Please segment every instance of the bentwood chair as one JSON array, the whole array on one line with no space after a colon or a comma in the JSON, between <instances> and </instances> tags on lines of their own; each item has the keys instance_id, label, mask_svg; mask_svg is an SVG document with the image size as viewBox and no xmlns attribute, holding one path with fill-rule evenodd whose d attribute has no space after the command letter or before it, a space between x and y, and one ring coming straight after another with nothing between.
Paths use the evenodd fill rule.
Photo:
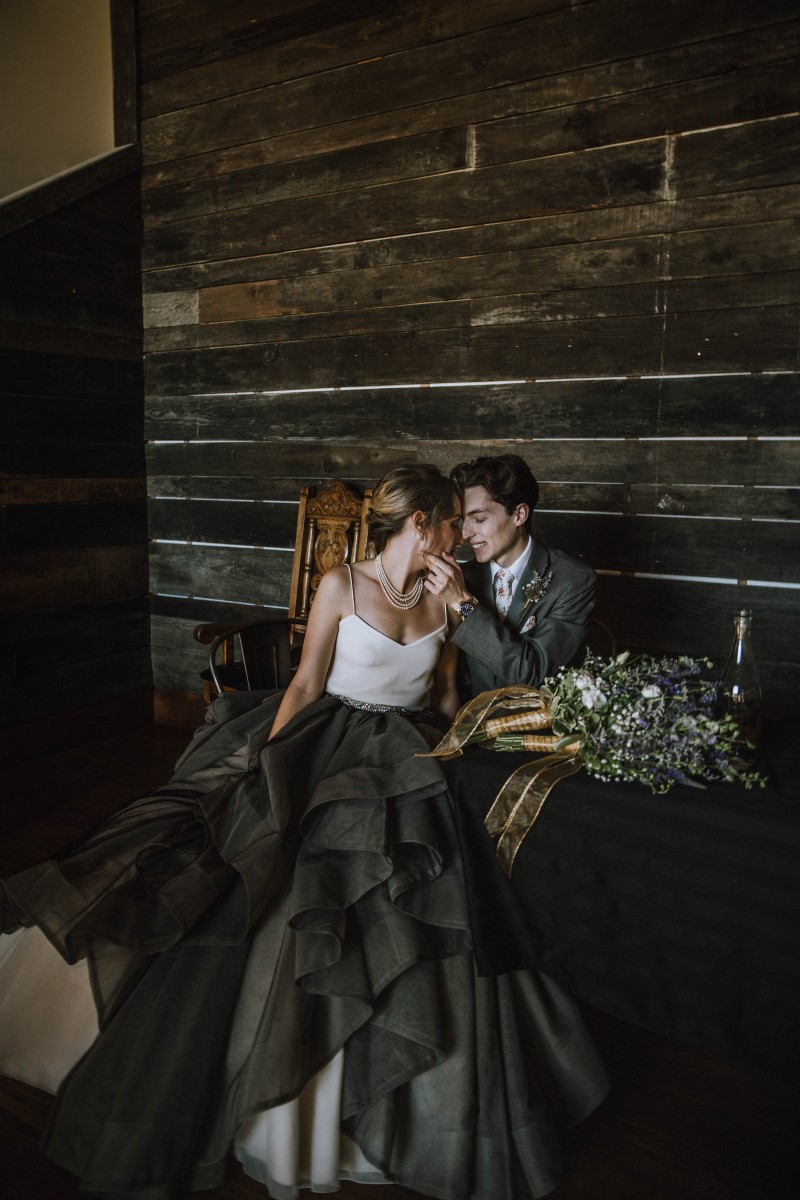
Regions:
<instances>
[{"instance_id":1,"label":"bentwood chair","mask_svg":"<svg viewBox=\"0 0 800 1200\"><path fill-rule=\"evenodd\" d=\"M252 691L286 688L291 678L290 645L291 626L287 617L272 616L236 625L199 625L195 631L196 640L209 645L209 666L201 673L208 700L212 699L211 688L217 696L226 691Z\"/></svg>"},{"instance_id":2,"label":"bentwood chair","mask_svg":"<svg viewBox=\"0 0 800 1200\"><path fill-rule=\"evenodd\" d=\"M371 490L362 498L344 483L337 481L320 490L310 486L301 488L287 616L273 615L237 624L200 624L194 630L195 640L209 647L209 667L202 672L204 698L207 703L223 691L249 691L285 687L297 662L308 617L322 575L332 567L370 556L367 515L371 506Z\"/></svg>"}]
</instances>

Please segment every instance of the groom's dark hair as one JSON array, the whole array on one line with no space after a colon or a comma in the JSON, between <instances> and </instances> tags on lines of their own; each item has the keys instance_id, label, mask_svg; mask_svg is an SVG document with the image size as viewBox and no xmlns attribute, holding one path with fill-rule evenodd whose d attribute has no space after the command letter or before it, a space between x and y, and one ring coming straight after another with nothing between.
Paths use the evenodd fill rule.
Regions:
<instances>
[{"instance_id":1,"label":"groom's dark hair","mask_svg":"<svg viewBox=\"0 0 800 1200\"><path fill-rule=\"evenodd\" d=\"M527 504L530 510L527 525L530 532L531 516L538 501L539 486L528 465L516 454L480 457L468 462L460 463L451 471L450 476L463 496L468 487L482 486L494 501L499 503L511 514L521 502Z\"/></svg>"}]
</instances>

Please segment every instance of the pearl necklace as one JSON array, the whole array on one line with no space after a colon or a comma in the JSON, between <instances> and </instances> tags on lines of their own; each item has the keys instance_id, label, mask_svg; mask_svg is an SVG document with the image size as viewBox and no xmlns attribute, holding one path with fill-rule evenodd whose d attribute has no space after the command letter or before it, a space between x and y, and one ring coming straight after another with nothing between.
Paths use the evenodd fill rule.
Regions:
<instances>
[{"instance_id":1,"label":"pearl necklace","mask_svg":"<svg viewBox=\"0 0 800 1200\"><path fill-rule=\"evenodd\" d=\"M402 610L407 610L415 606L419 601L422 595L424 584L424 577L420 576L414 586L407 592L403 592L394 587L388 578L383 567L381 553L376 556L376 564L378 580L383 591L389 602L395 607Z\"/></svg>"}]
</instances>

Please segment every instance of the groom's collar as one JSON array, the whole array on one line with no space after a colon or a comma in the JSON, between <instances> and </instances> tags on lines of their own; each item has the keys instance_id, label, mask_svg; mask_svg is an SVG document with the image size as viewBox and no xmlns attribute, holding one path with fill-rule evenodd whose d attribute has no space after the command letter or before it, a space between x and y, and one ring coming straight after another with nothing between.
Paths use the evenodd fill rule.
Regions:
<instances>
[{"instance_id":1,"label":"groom's collar","mask_svg":"<svg viewBox=\"0 0 800 1200\"><path fill-rule=\"evenodd\" d=\"M533 550L533 541L529 534L526 545L522 552L514 562L504 569L511 572L515 581L519 581L523 573L527 566ZM496 573L501 569L499 564L495 560L491 560L489 565L490 571L490 577L493 581Z\"/></svg>"}]
</instances>

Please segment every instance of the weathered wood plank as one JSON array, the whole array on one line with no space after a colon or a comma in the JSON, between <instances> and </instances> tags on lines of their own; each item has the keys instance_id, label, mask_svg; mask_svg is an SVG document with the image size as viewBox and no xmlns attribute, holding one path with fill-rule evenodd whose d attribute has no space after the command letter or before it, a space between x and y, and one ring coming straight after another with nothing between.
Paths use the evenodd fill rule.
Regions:
<instances>
[{"instance_id":1,"label":"weathered wood plank","mask_svg":"<svg viewBox=\"0 0 800 1200\"><path fill-rule=\"evenodd\" d=\"M53 442L44 437L41 442L10 443L0 446L0 465L8 475L41 480L51 475L56 482L67 477L112 479L143 478L144 448L141 444L93 444L89 442Z\"/></svg>"},{"instance_id":2,"label":"weathered wood plank","mask_svg":"<svg viewBox=\"0 0 800 1200\"><path fill-rule=\"evenodd\" d=\"M676 485L758 486L796 487L800 446L798 441L688 439L604 440L601 432L599 441L590 438L563 440L510 439L506 441L468 442L445 441L431 442L417 450L420 456L448 471L455 463L506 451L521 454L539 481L653 483L666 490Z\"/></svg>"},{"instance_id":3,"label":"weathered wood plank","mask_svg":"<svg viewBox=\"0 0 800 1200\"><path fill-rule=\"evenodd\" d=\"M75 699L90 696L96 701L115 697L152 687L152 672L148 647L110 654L102 658L52 667L41 675L22 680L3 692L0 702L0 724L11 727L37 716L75 707Z\"/></svg>"},{"instance_id":4,"label":"weathered wood plank","mask_svg":"<svg viewBox=\"0 0 800 1200\"><path fill-rule=\"evenodd\" d=\"M275 608L258 605L226 605L212 601L162 596L151 594L148 598L151 617L178 618L190 623L190 633L197 624L229 622L234 623L245 620L258 619L262 614L273 615L277 612Z\"/></svg>"},{"instance_id":5,"label":"weathered wood plank","mask_svg":"<svg viewBox=\"0 0 800 1200\"><path fill-rule=\"evenodd\" d=\"M150 477L172 476L195 479L197 496L207 496L207 479L264 481L252 493L232 492L230 498L279 498L268 490L273 478L303 479L304 470L316 475L322 467L330 478L375 480L391 467L407 461L430 461L447 471L457 462L504 451L522 454L539 480L567 482L653 483L666 487L676 484L796 487L800 462L800 440L714 439L606 439L604 432L598 441L589 437L559 440L523 438L519 424L504 438L484 442L434 441L404 444L365 446L362 439L351 444L285 440L236 443L152 444L147 450Z\"/></svg>"},{"instance_id":6,"label":"weathered wood plank","mask_svg":"<svg viewBox=\"0 0 800 1200\"><path fill-rule=\"evenodd\" d=\"M673 232L669 240L669 272L672 279L681 279L790 271L798 269L800 262L796 222L792 220L767 220L718 229L705 229Z\"/></svg>"},{"instance_id":7,"label":"weathered wood plank","mask_svg":"<svg viewBox=\"0 0 800 1200\"><path fill-rule=\"evenodd\" d=\"M147 332L144 349L151 354L181 350L298 341L396 332L401 333L556 321L560 322L650 315L656 312L712 311L795 306L800 302L800 270L702 279L658 281L640 284L573 288L563 291L538 290L522 294L508 293L474 301L446 300L419 305L406 303L391 307L372 307L353 311L314 313L299 316L230 321L203 325L174 325ZM448 293L447 272L442 263L441 293Z\"/></svg>"},{"instance_id":8,"label":"weathered wood plank","mask_svg":"<svg viewBox=\"0 0 800 1200\"><path fill-rule=\"evenodd\" d=\"M546 482L542 484L538 511L609 513L655 516L759 518L763 520L800 520L800 488L763 487L728 485L688 485L666 486L662 484L587 483L577 482ZM247 503L237 500L166 499L150 500L149 515L151 537L158 539L273 547L293 549L295 536L296 504L283 502Z\"/></svg>"},{"instance_id":9,"label":"weathered wood plank","mask_svg":"<svg viewBox=\"0 0 800 1200\"><path fill-rule=\"evenodd\" d=\"M660 138L619 147L606 147L580 154L506 164L465 173L463 187L454 187L452 175L391 183L324 196L286 200L172 224L149 231L142 258L146 269L196 260L238 257L253 254L476 224L518 218L520 194L536 196L537 213L545 215L563 211L566 202L570 210L637 204L662 198L665 145Z\"/></svg>"},{"instance_id":10,"label":"weathered wood plank","mask_svg":"<svg viewBox=\"0 0 800 1200\"><path fill-rule=\"evenodd\" d=\"M700 111L707 126L781 115L797 109L800 98L800 61L791 59L733 72L637 91L635 104L628 94L591 102L572 103L559 108L477 126L476 155L479 166L530 156L527 147L536 146L538 155L556 154L651 137L695 131Z\"/></svg>"},{"instance_id":11,"label":"weathered wood plank","mask_svg":"<svg viewBox=\"0 0 800 1200\"><path fill-rule=\"evenodd\" d=\"M151 439L172 440L212 439L263 440L297 439L360 440L368 427L370 441L405 439L411 441L440 440L444 428L454 441L519 435L520 431L553 438L584 437L596 429L601 419L604 437L800 435L800 381L796 374L764 375L740 374L696 378L559 380L472 387L361 389L346 392L335 391L174 396L151 393L146 400L146 436Z\"/></svg>"},{"instance_id":12,"label":"weathered wood plank","mask_svg":"<svg viewBox=\"0 0 800 1200\"><path fill-rule=\"evenodd\" d=\"M139 142L138 105L138 71L137 14L133 0L110 0L110 16L112 51L112 68L114 107L114 140L116 145L126 145Z\"/></svg>"},{"instance_id":13,"label":"weathered wood plank","mask_svg":"<svg viewBox=\"0 0 800 1200\"><path fill-rule=\"evenodd\" d=\"M548 73L545 64L555 47L573 39L574 19L568 7L518 22L432 43L381 57L371 49L361 61L317 75L303 76L264 89L262 79L254 90L152 118L142 124L147 164L183 155L198 154L220 146L272 137L314 124L328 124L455 95L477 93L497 85Z\"/></svg>"},{"instance_id":14,"label":"weathered wood plank","mask_svg":"<svg viewBox=\"0 0 800 1200\"><path fill-rule=\"evenodd\" d=\"M442 98L432 102L312 128L151 165L143 170L143 188L202 179L276 162L284 162L380 140L388 135L404 136L471 123L482 125L491 121L639 92L645 79L649 88L739 71L745 68L789 59L798 52L798 23L783 22L780 26L748 31L728 37L712 38L648 55L602 63L577 70L564 70L560 59L554 59L554 70L562 72L466 95ZM187 72L163 82L173 90L164 112L190 104L188 85L199 84L198 101L216 98L243 84L242 76L234 79L226 63L219 72L221 89L215 97L208 71ZM277 80L276 72L257 55L246 62L254 72L249 87L261 88L264 79ZM534 138L525 157L537 156L539 147ZM304 73L311 47L304 45ZM237 67L245 66L245 59L238 59Z\"/></svg>"},{"instance_id":15,"label":"weathered wood plank","mask_svg":"<svg viewBox=\"0 0 800 1200\"><path fill-rule=\"evenodd\" d=\"M274 42L294 38L305 32L324 36L333 27L374 11L382 12L384 5L374 0L369 5L363 0L343 0L335 6L301 0L283 0L279 3L270 3L266 15L262 0L229 0L221 12L219 5L193 0L188 11L185 5L174 12L169 9L145 15L142 20L143 47L147 79L181 70L198 62L210 63L236 55L254 46L269 46ZM203 37L193 56L186 47L186 22L190 20L192 29L202 29Z\"/></svg>"},{"instance_id":16,"label":"weathered wood plank","mask_svg":"<svg viewBox=\"0 0 800 1200\"><path fill-rule=\"evenodd\" d=\"M35 321L20 321L0 319L0 346L6 349L41 355L89 358L95 360L124 361L141 365L142 337L139 331L123 334L108 330L76 327L66 323L42 324Z\"/></svg>"},{"instance_id":17,"label":"weathered wood plank","mask_svg":"<svg viewBox=\"0 0 800 1200\"><path fill-rule=\"evenodd\" d=\"M74 397L79 398L101 398L112 393L121 398L134 401L142 395L142 365L140 360L134 361L66 354L44 354L0 347L0 378L3 394Z\"/></svg>"},{"instance_id":18,"label":"weathered wood plank","mask_svg":"<svg viewBox=\"0 0 800 1200\"><path fill-rule=\"evenodd\" d=\"M800 432L800 377L793 373L763 376L746 374L697 378L664 378L659 381L660 402L657 433L661 436L733 436L740 434L755 436L798 436Z\"/></svg>"},{"instance_id":19,"label":"weathered wood plank","mask_svg":"<svg viewBox=\"0 0 800 1200\"><path fill-rule=\"evenodd\" d=\"M151 499L148 505L148 520L150 536L156 539L235 544L288 549L294 549L298 505L293 503L266 503L218 502L209 500L193 499L188 501Z\"/></svg>"},{"instance_id":20,"label":"weathered wood plank","mask_svg":"<svg viewBox=\"0 0 800 1200\"><path fill-rule=\"evenodd\" d=\"M70 308L82 306L87 301L101 296L113 306L113 312L136 313L137 294L119 286L121 280L134 282L139 273L139 247L120 246L118 241L100 239L84 227L81 235L73 239L65 228L52 229L49 238L43 235L42 224L38 222L0 240L0 293L4 298L35 299L43 305L61 303L60 311L66 316L64 301L70 299ZM77 286L80 294L73 293Z\"/></svg>"},{"instance_id":21,"label":"weathered wood plank","mask_svg":"<svg viewBox=\"0 0 800 1200\"><path fill-rule=\"evenodd\" d=\"M200 291L200 321L206 323L260 319L282 316L409 303L445 302L518 293L557 292L561 289L590 288L659 280L665 272L665 239L660 235L516 251L512 256L506 252L462 256L455 260L369 268L209 288Z\"/></svg>"},{"instance_id":22,"label":"weathered wood plank","mask_svg":"<svg viewBox=\"0 0 800 1200\"><path fill-rule=\"evenodd\" d=\"M417 448L414 444L404 447L364 444L363 439L351 445L310 442L259 444L229 444L149 445L147 449L148 473L149 477L188 476L198 483L196 495L209 497L210 479L251 476L245 498L278 499L281 495L272 491L276 479L292 480L292 486L339 478L347 482L366 480L372 482L394 466L417 460Z\"/></svg>"},{"instance_id":23,"label":"weathered wood plank","mask_svg":"<svg viewBox=\"0 0 800 1200\"><path fill-rule=\"evenodd\" d=\"M360 490L372 486L381 472L372 472L365 476L347 475L342 472L324 475L316 471L294 477L280 477L267 479L256 477L205 476L201 477L151 474L148 480L149 496L154 499L171 499L192 500L197 499L234 500L293 501L297 499L301 487L308 486L321 487L339 478ZM409 451L405 456L398 454L398 462L416 461L415 452Z\"/></svg>"},{"instance_id":24,"label":"weathered wood plank","mask_svg":"<svg viewBox=\"0 0 800 1200\"><path fill-rule=\"evenodd\" d=\"M130 503L106 504L15 504L0 509L0 556L30 552L53 548L119 545L134 542L145 542L147 538L147 509L145 503L139 501Z\"/></svg>"},{"instance_id":25,"label":"weathered wood plank","mask_svg":"<svg viewBox=\"0 0 800 1200\"><path fill-rule=\"evenodd\" d=\"M149 390L177 394L208 391L302 388L449 382L561 376L568 361L573 375L609 376L655 374L662 368L663 317L650 316L523 325L491 326L452 333L431 331L224 348L153 355L148 362ZM774 309L754 364L764 370L786 369L794 347L791 310ZM693 361L688 370L743 370L733 328L720 328L713 346L715 366L710 355L701 365ZM686 335L680 326L671 333L670 357L684 369L684 360L693 349L700 330L693 327L688 313ZM745 311L732 317L748 333L758 324L759 314Z\"/></svg>"},{"instance_id":26,"label":"weathered wood plank","mask_svg":"<svg viewBox=\"0 0 800 1200\"><path fill-rule=\"evenodd\" d=\"M227 602L285 606L288 602L292 562L292 554L288 552L234 548L214 548L203 546L154 543L150 549L151 590L155 593L209 598Z\"/></svg>"},{"instance_id":27,"label":"weathered wood plank","mask_svg":"<svg viewBox=\"0 0 800 1200\"><path fill-rule=\"evenodd\" d=\"M117 260L124 271L135 272L137 251L141 243L141 203L138 173L133 173L111 186L92 193L8 235L14 244L40 250L54 256L72 260L76 263L76 270L80 270L79 260L91 250L91 261L107 266Z\"/></svg>"},{"instance_id":28,"label":"weathered wood plank","mask_svg":"<svg viewBox=\"0 0 800 1200\"><path fill-rule=\"evenodd\" d=\"M793 371L797 364L797 329L800 307L784 305L765 309L761 308L691 311L665 314L662 371L670 374L748 370L779 371Z\"/></svg>"},{"instance_id":29,"label":"weathered wood plank","mask_svg":"<svg viewBox=\"0 0 800 1200\"><path fill-rule=\"evenodd\" d=\"M142 160L142 150L140 144L120 148L107 155L23 193L0 203L0 237L41 218L138 170Z\"/></svg>"},{"instance_id":30,"label":"weathered wood plank","mask_svg":"<svg viewBox=\"0 0 800 1200\"><path fill-rule=\"evenodd\" d=\"M789 698L776 667L781 661L788 661L796 671L797 657L791 650L800 643L800 590L770 588L758 586L731 586L670 580L601 576L596 613L614 629L621 646L653 653L684 653L695 656L710 656L721 669L727 655L733 632L733 615L743 607L753 611L753 641L767 707Z\"/></svg>"},{"instance_id":31,"label":"weathered wood plank","mask_svg":"<svg viewBox=\"0 0 800 1200\"><path fill-rule=\"evenodd\" d=\"M66 403L63 397L4 395L3 440L6 445L16 442L31 444L53 442L53 431L57 429L59 442L103 443L114 442L140 445L143 439L143 424L140 400L135 402L119 398L113 393L100 399L71 398Z\"/></svg>"},{"instance_id":32,"label":"weathered wood plank","mask_svg":"<svg viewBox=\"0 0 800 1200\"><path fill-rule=\"evenodd\" d=\"M800 116L795 113L761 121L751 121L728 128L689 133L676 139L671 185L677 198L684 198L743 188L769 187L800 181Z\"/></svg>"},{"instance_id":33,"label":"weathered wood plank","mask_svg":"<svg viewBox=\"0 0 800 1200\"><path fill-rule=\"evenodd\" d=\"M181 46L186 33L175 32L180 54L184 54L183 70L174 59L153 61L158 41L153 38L149 22L142 21L144 68L146 81L142 89L143 115L147 117L261 86L266 79L278 82L339 67L374 56L401 51L496 24L527 17L537 12L565 6L560 0L496 0L488 9L483 0L464 0L456 7L448 0L424 0L401 7L372 4L324 6L328 21L324 29L307 21L307 12L297 36L288 36L284 28L277 37L256 21L238 29L236 49L226 45L221 58L216 48L205 48L202 66L193 58ZM229 57L235 52L235 70L231 71Z\"/></svg>"},{"instance_id":34,"label":"weathered wood plank","mask_svg":"<svg viewBox=\"0 0 800 1200\"><path fill-rule=\"evenodd\" d=\"M672 280L663 291L663 305L669 312L706 311L719 311L724 309L747 308L769 309L773 305L778 307L797 306L800 302L800 271L788 271L749 275L717 276L707 279Z\"/></svg>"},{"instance_id":35,"label":"weathered wood plank","mask_svg":"<svg viewBox=\"0 0 800 1200\"><path fill-rule=\"evenodd\" d=\"M540 247L636 238L686 229L718 229L761 222L768 212L770 220L794 220L800 200L800 185L791 185L675 201L663 201L482 224L467 229L445 230L392 238L366 239L351 244L275 253L147 270L144 276L145 290L156 293L322 274L334 271L349 272L396 264L459 260L467 248L471 256L525 251Z\"/></svg>"},{"instance_id":36,"label":"weathered wood plank","mask_svg":"<svg viewBox=\"0 0 800 1200\"><path fill-rule=\"evenodd\" d=\"M304 325L284 318L312 313L317 319L318 336L334 336L341 325L321 317L336 311L364 328L364 309L412 307L419 327L431 327L437 302L451 304L467 299L487 298L471 307L473 324L496 322L506 309L525 312L527 304L537 319L568 319L572 317L652 311L658 298L654 286L668 275L674 284L659 304L668 306L673 293L687 306L700 285L676 281L716 278L719 297L729 296L731 306L745 307L754 303L781 304L797 302L800 253L794 224L786 221L687 235L673 234L549 247L534 250L470 255L453 260L329 272L292 279L283 278L202 289L199 293L199 319L203 324L228 323L227 329L196 330L190 325L153 342L153 348L168 348L167 338L197 339L203 345L259 340L257 321L272 321L262 332L265 337L291 338L293 329L303 330ZM708 286L715 303L694 302L694 307L727 307ZM168 311L165 323L176 325Z\"/></svg>"},{"instance_id":37,"label":"weathered wood plank","mask_svg":"<svg viewBox=\"0 0 800 1200\"><path fill-rule=\"evenodd\" d=\"M50 613L45 626L41 614L29 616L23 612L16 617L9 631L6 646L14 661L13 681L21 682L34 676L41 676L53 667L98 659L138 649L148 650L150 641L150 618L147 598L143 597L103 605L76 607Z\"/></svg>"},{"instance_id":38,"label":"weathered wood plank","mask_svg":"<svg viewBox=\"0 0 800 1200\"><path fill-rule=\"evenodd\" d=\"M193 639L193 630L199 621L158 615L151 617L152 631L152 645L151 652L154 687L202 694L202 682L200 672L208 668L208 647L202 646ZM254 611L243 608L238 619L248 619L241 614Z\"/></svg>"},{"instance_id":39,"label":"weathered wood plank","mask_svg":"<svg viewBox=\"0 0 800 1200\"><path fill-rule=\"evenodd\" d=\"M367 59L346 67L273 86L280 99L270 104L270 90L261 88L155 118L143 124L146 163L203 152L219 146L276 136L320 121L318 113L324 114L324 125L456 95L480 93L497 86L552 74L552 64L567 52L573 70L609 59L609 30L613 28L614 58L632 57L749 28L796 16L788 0L765 0L756 12L741 13L722 0L711 0L703 7L677 0L665 11L650 11L648 22L642 21L640 0L598 0L594 3L540 14L530 19L432 43L405 52Z\"/></svg>"},{"instance_id":40,"label":"weathered wood plank","mask_svg":"<svg viewBox=\"0 0 800 1200\"><path fill-rule=\"evenodd\" d=\"M463 170L467 165L467 130L462 128L439 131L406 138L399 138L310 157L300 161L239 171L234 174L144 192L143 203L146 229L155 228L167 222L261 205L287 199L332 193L354 188Z\"/></svg>"},{"instance_id":41,"label":"weathered wood plank","mask_svg":"<svg viewBox=\"0 0 800 1200\"><path fill-rule=\"evenodd\" d=\"M426 304L404 304L393 307L308 315L261 321L237 321L211 325L189 324L149 330L144 337L145 353L150 354L208 347L250 345L265 342L301 341L308 339L334 338L395 332L399 334L412 333L421 329L468 329L471 323L472 307L469 301Z\"/></svg>"},{"instance_id":42,"label":"weathered wood plank","mask_svg":"<svg viewBox=\"0 0 800 1200\"><path fill-rule=\"evenodd\" d=\"M36 611L40 612L79 605L92 605L143 596L147 591L147 544L106 547L44 551L39 553L10 556L4 560L4 570L0 575L0 612L9 614Z\"/></svg>"},{"instance_id":43,"label":"weathered wood plank","mask_svg":"<svg viewBox=\"0 0 800 1200\"><path fill-rule=\"evenodd\" d=\"M65 286L72 294L65 297L52 273L52 259L45 263L23 248L18 255L19 271L7 272L7 258L0 240L0 271L4 280L0 295L0 318L6 322L37 324L45 326L60 325L62 329L94 331L100 344L111 335L121 338L142 338L142 302L137 294L138 276L131 276L129 289L124 288L125 272L109 270L107 279L96 285L89 280L82 281L80 270L72 271L70 262L65 263ZM120 343L118 354L125 359L125 345Z\"/></svg>"},{"instance_id":44,"label":"weathered wood plank","mask_svg":"<svg viewBox=\"0 0 800 1200\"><path fill-rule=\"evenodd\" d=\"M783 305L766 310L753 308L569 321L546 321L477 327L457 332L427 331L215 348L151 355L148 364L148 390L176 395L220 391L243 391L413 384L506 379L559 378L567 370L571 376L608 377L630 375L793 371L797 357L797 307Z\"/></svg>"},{"instance_id":45,"label":"weathered wood plank","mask_svg":"<svg viewBox=\"0 0 800 1200\"><path fill-rule=\"evenodd\" d=\"M796 540L796 526L784 522L689 518L664 516L560 513L541 512L537 514L533 531L547 543L558 546L585 560L597 569L631 572L741 579L763 579L779 582L800 582L800 565L790 551Z\"/></svg>"},{"instance_id":46,"label":"weathered wood plank","mask_svg":"<svg viewBox=\"0 0 800 1200\"><path fill-rule=\"evenodd\" d=\"M549 509L616 512L646 515L670 515L694 517L728 517L800 521L800 487L686 484L673 485L657 484L585 484L577 483L545 483L541 486L538 510Z\"/></svg>"},{"instance_id":47,"label":"weathered wood plank","mask_svg":"<svg viewBox=\"0 0 800 1200\"><path fill-rule=\"evenodd\" d=\"M119 479L91 478L85 479L24 476L7 476L0 479L0 504L113 503L128 502L146 499L146 480L142 477Z\"/></svg>"}]
</instances>

